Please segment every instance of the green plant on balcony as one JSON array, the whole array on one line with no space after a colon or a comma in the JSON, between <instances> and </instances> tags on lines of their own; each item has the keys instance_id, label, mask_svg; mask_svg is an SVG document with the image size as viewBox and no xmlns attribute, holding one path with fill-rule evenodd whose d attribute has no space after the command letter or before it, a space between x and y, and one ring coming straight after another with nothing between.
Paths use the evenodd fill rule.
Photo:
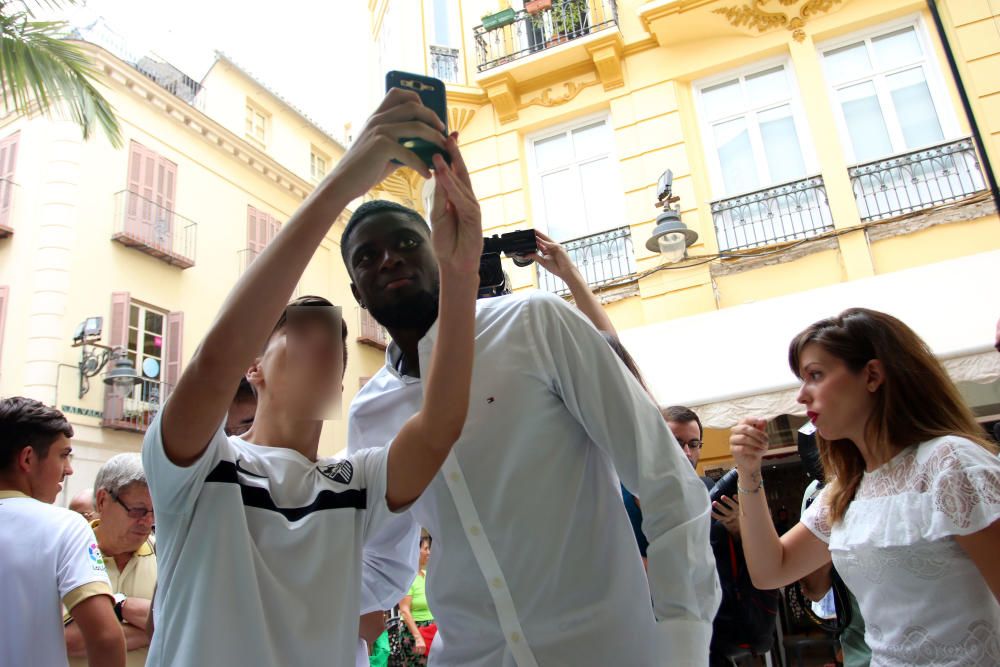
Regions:
<instances>
[{"instance_id":1,"label":"green plant on balcony","mask_svg":"<svg viewBox=\"0 0 1000 667\"><path fill-rule=\"evenodd\" d=\"M585 23L589 8L589 0L552 0L550 9L536 13L531 16L533 27L544 31L549 24L553 38L548 41L558 43L565 40L566 36L581 31Z\"/></svg>"},{"instance_id":2,"label":"green plant on balcony","mask_svg":"<svg viewBox=\"0 0 1000 667\"><path fill-rule=\"evenodd\" d=\"M488 31L492 31L513 23L516 17L516 11L509 6L497 12L488 12L481 17L483 28Z\"/></svg>"}]
</instances>

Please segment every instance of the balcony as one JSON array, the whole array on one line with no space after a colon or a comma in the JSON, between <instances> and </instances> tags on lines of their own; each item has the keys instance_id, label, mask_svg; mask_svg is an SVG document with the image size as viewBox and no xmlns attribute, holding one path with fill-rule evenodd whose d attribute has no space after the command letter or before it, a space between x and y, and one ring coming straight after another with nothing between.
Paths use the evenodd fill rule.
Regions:
<instances>
[{"instance_id":1,"label":"balcony","mask_svg":"<svg viewBox=\"0 0 1000 667\"><path fill-rule=\"evenodd\" d=\"M931 208L938 205L964 199L985 190L986 186L974 145L970 138L955 141L851 167L849 173L862 221L880 220Z\"/></svg>"},{"instance_id":2,"label":"balcony","mask_svg":"<svg viewBox=\"0 0 1000 667\"><path fill-rule=\"evenodd\" d=\"M513 12L512 21L502 21L498 26L487 23L474 28L473 32L477 53L477 70L481 73L499 66L609 28L616 28L618 24L616 0L536 0L525 5L537 5L541 10L531 13L525 10Z\"/></svg>"},{"instance_id":3,"label":"balcony","mask_svg":"<svg viewBox=\"0 0 1000 667\"><path fill-rule=\"evenodd\" d=\"M710 203L719 248L721 252L747 249L784 243L812 237L834 229L823 179L819 175Z\"/></svg>"},{"instance_id":4,"label":"balcony","mask_svg":"<svg viewBox=\"0 0 1000 667\"><path fill-rule=\"evenodd\" d=\"M120 390L110 385L106 385L102 426L106 428L144 433L166 400L172 387L163 382L144 378L141 383L132 388L125 396L119 395Z\"/></svg>"},{"instance_id":5,"label":"balcony","mask_svg":"<svg viewBox=\"0 0 1000 667\"><path fill-rule=\"evenodd\" d=\"M429 45L429 52L430 75L447 83L460 83L460 53L459 49L441 46Z\"/></svg>"},{"instance_id":6,"label":"balcony","mask_svg":"<svg viewBox=\"0 0 1000 667\"><path fill-rule=\"evenodd\" d=\"M158 203L126 189L116 194L116 209L114 230L112 240L145 253L172 265L185 269L194 265L197 224L179 215Z\"/></svg>"},{"instance_id":7,"label":"balcony","mask_svg":"<svg viewBox=\"0 0 1000 667\"><path fill-rule=\"evenodd\" d=\"M0 239L8 237L13 234L13 215L14 207L16 203L19 186L12 181L4 178L0 178Z\"/></svg>"},{"instance_id":8,"label":"balcony","mask_svg":"<svg viewBox=\"0 0 1000 667\"><path fill-rule=\"evenodd\" d=\"M382 327L368 311L359 307L357 321L358 331L357 342L384 350L388 347L389 337L384 327Z\"/></svg>"},{"instance_id":9,"label":"balcony","mask_svg":"<svg viewBox=\"0 0 1000 667\"><path fill-rule=\"evenodd\" d=\"M630 226L618 228L562 243L570 258L590 286L596 288L635 275L636 267ZM563 281L540 267L538 267L538 279L540 288L561 296L569 295L569 289Z\"/></svg>"}]
</instances>

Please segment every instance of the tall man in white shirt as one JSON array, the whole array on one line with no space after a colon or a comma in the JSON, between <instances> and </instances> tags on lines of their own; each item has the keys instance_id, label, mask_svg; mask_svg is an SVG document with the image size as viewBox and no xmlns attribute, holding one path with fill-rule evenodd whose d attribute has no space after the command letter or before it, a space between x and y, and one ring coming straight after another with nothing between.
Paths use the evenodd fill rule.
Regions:
<instances>
[{"instance_id":1,"label":"tall man in white shirt","mask_svg":"<svg viewBox=\"0 0 1000 667\"><path fill-rule=\"evenodd\" d=\"M462 435L438 475L412 510L413 519L435 536L437 566L428 578L428 598L440 630L429 663L436 667L604 666L619 663L633 667L705 665L719 591L709 537L708 496L654 404L590 324L562 300L543 292L481 300L477 309L476 360L468 417ZM384 201L359 206L342 235L342 251L356 298L392 335L386 365L357 396L350 409L349 451L383 446L419 407L423 390L421 376L436 337L437 270L426 224L416 212ZM369 544L365 557L366 609L375 603L372 592L393 585L404 591L416 566L400 567L413 553L417 532L415 522L399 516L383 535L379 554ZM648 584L620 496L617 475L644 500L644 528L650 542Z\"/></svg>"}]
</instances>

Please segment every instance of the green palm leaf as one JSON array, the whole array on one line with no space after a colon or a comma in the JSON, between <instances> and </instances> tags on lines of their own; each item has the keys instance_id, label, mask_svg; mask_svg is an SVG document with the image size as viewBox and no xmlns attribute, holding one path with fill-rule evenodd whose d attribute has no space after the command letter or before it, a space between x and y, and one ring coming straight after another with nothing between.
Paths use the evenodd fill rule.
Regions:
<instances>
[{"instance_id":1,"label":"green palm leaf","mask_svg":"<svg viewBox=\"0 0 1000 667\"><path fill-rule=\"evenodd\" d=\"M36 103L42 113L49 114L64 105L73 121L81 127L84 139L90 139L96 121L114 147L122 147L121 131L110 104L94 85L99 75L85 53L77 46L64 40L68 24L62 21L33 21L28 10L7 14L10 4L0 2L0 89L5 107L26 114L32 102ZM61 5L60 0L37 0L43 5L53 7Z\"/></svg>"}]
</instances>

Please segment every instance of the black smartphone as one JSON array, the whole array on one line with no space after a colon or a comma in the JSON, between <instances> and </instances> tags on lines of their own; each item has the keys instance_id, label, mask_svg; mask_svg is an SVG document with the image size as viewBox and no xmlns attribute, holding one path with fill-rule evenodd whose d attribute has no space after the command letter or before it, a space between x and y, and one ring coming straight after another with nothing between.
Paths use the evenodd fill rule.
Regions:
<instances>
[{"instance_id":1,"label":"black smartphone","mask_svg":"<svg viewBox=\"0 0 1000 667\"><path fill-rule=\"evenodd\" d=\"M389 71L386 76L386 91L396 88L415 91L419 95L423 104L435 112L445 126L444 136L448 135L448 122L447 113L446 90L444 82L438 79L422 75L398 71ZM450 156L441 148L425 140L418 138L403 138L399 140L403 146L416 153L429 168L433 168L432 160L433 154L441 154L450 165Z\"/></svg>"}]
</instances>

